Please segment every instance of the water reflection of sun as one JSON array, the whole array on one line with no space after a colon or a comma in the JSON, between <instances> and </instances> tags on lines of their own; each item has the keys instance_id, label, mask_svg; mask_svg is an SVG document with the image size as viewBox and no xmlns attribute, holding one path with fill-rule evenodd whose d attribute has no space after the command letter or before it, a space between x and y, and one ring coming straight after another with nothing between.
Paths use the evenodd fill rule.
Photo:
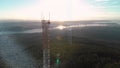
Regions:
<instances>
[{"instance_id":1,"label":"water reflection of sun","mask_svg":"<svg viewBox=\"0 0 120 68\"><path fill-rule=\"evenodd\" d=\"M59 25L59 26L55 28L62 30L66 28L65 26L61 25Z\"/></svg>"}]
</instances>

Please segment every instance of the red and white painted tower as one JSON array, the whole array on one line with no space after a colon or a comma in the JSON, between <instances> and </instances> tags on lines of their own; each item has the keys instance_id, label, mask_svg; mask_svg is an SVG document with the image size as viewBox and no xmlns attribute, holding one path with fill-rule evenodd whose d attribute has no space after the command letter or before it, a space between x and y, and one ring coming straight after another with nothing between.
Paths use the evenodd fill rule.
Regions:
<instances>
[{"instance_id":1,"label":"red and white painted tower","mask_svg":"<svg viewBox=\"0 0 120 68\"><path fill-rule=\"evenodd\" d=\"M50 20L44 20L40 21L42 22L42 30L43 44L43 68L50 68L50 46L49 41L50 43L49 38L49 30Z\"/></svg>"}]
</instances>

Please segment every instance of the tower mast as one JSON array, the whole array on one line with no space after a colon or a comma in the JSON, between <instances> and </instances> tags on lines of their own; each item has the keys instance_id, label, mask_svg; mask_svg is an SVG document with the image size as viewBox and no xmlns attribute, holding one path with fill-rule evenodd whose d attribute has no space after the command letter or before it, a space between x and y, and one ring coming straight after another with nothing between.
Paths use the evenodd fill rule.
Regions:
<instances>
[{"instance_id":1,"label":"tower mast","mask_svg":"<svg viewBox=\"0 0 120 68\"><path fill-rule=\"evenodd\" d=\"M43 43L43 68L50 68L50 46L49 41L50 43L49 38L49 30L50 20L44 20L44 19L40 22L42 22L42 33L43 41L42 39Z\"/></svg>"}]
</instances>

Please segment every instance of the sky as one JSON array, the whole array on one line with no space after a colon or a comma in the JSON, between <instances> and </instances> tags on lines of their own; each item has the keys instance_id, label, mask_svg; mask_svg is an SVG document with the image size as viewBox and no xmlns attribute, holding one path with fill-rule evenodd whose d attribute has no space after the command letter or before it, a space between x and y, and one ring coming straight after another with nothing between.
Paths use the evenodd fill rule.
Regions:
<instances>
[{"instance_id":1,"label":"sky","mask_svg":"<svg viewBox=\"0 0 120 68\"><path fill-rule=\"evenodd\" d=\"M0 0L0 19L12 19L29 20L34 20L49 19L49 15L51 20L63 21L68 20L88 20L105 19L119 19L120 17L120 0Z\"/></svg>"}]
</instances>

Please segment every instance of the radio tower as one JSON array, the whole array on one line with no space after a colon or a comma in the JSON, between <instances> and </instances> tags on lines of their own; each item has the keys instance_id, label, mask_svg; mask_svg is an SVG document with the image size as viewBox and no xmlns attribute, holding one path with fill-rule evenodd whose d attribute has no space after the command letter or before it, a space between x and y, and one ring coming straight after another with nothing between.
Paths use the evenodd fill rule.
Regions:
<instances>
[{"instance_id":1,"label":"radio tower","mask_svg":"<svg viewBox=\"0 0 120 68\"><path fill-rule=\"evenodd\" d=\"M43 44L43 68L50 68L50 51L49 38L49 31L50 19L48 20L44 20L44 19L40 22L42 22L42 30Z\"/></svg>"}]
</instances>

